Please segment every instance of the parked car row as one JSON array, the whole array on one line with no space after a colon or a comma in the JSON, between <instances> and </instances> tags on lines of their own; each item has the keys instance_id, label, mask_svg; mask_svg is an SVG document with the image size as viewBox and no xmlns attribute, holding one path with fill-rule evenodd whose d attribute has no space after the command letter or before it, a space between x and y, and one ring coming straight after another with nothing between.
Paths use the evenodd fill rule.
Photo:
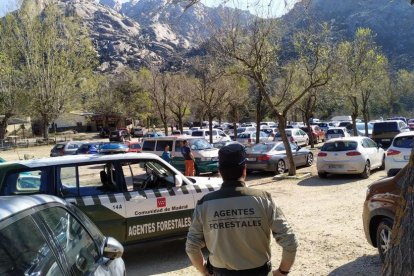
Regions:
<instances>
[{"instance_id":1,"label":"parked car row","mask_svg":"<svg viewBox=\"0 0 414 276\"><path fill-rule=\"evenodd\" d=\"M117 142L95 142L73 141L67 142L58 142L51 150L50 157L64 156L67 155L90 154L99 154L114 153L137 152L141 152L141 144L137 142L132 142L128 141L123 143Z\"/></svg>"}]
</instances>

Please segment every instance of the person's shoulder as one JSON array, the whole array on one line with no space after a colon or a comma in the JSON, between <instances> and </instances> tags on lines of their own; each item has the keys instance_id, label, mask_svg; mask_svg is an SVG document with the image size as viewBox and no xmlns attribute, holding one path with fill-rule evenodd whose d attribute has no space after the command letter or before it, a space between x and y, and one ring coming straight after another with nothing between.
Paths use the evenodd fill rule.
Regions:
<instances>
[{"instance_id":1,"label":"person's shoulder","mask_svg":"<svg viewBox=\"0 0 414 276\"><path fill-rule=\"evenodd\" d=\"M207 194L202 197L198 202L199 206L200 205L206 202L216 200L230 198L247 196L260 198L263 199L270 200L272 199L271 194L265 191L247 187L230 188L222 187L222 188L216 191Z\"/></svg>"},{"instance_id":2,"label":"person's shoulder","mask_svg":"<svg viewBox=\"0 0 414 276\"><path fill-rule=\"evenodd\" d=\"M271 200L272 197L270 193L269 192L257 189L248 187L244 187L240 188L244 195L267 199Z\"/></svg>"}]
</instances>

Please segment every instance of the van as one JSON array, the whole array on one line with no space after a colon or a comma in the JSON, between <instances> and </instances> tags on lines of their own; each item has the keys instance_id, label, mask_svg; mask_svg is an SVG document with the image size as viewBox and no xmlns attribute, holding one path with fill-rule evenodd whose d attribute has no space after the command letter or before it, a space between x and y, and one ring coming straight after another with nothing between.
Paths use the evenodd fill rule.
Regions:
<instances>
[{"instance_id":1,"label":"van","mask_svg":"<svg viewBox=\"0 0 414 276\"><path fill-rule=\"evenodd\" d=\"M231 141L231 138L221 130L219 129L213 129L212 132L212 137L213 143L220 142ZM210 131L208 130L201 129L199 130L193 131L191 134L191 136L197 137L201 137L209 141L210 137Z\"/></svg>"},{"instance_id":2,"label":"van","mask_svg":"<svg viewBox=\"0 0 414 276\"><path fill-rule=\"evenodd\" d=\"M386 121L378 122L374 123L372 134L372 138L375 142L380 144L385 147L387 147L391 145L391 143L395 136L402 132L410 131L407 125L403 121L399 120L388 120L390 121Z\"/></svg>"},{"instance_id":3,"label":"van","mask_svg":"<svg viewBox=\"0 0 414 276\"><path fill-rule=\"evenodd\" d=\"M196 175L210 172L214 173L218 172L218 149L214 148L204 137L182 136L168 136L164 137L144 138L142 146L142 152L154 153L159 156L161 156L166 145L169 145L172 157L171 165L181 172L185 172L185 164L184 159L181 153L181 141L187 140L195 158L195 165Z\"/></svg>"}]
</instances>

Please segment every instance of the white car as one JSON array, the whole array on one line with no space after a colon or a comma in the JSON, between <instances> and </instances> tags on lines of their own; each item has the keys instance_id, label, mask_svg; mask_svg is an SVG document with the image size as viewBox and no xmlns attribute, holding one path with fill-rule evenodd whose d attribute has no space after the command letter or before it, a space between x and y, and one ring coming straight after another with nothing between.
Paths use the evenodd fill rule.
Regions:
<instances>
[{"instance_id":1,"label":"white car","mask_svg":"<svg viewBox=\"0 0 414 276\"><path fill-rule=\"evenodd\" d=\"M317 169L319 177L326 178L328 173L335 174L360 174L362 178L367 178L370 176L371 170L378 168L383 169L384 165L385 152L374 141L367 137L346 137L344 138L338 138L325 142L318 154L317 161Z\"/></svg>"},{"instance_id":2,"label":"white car","mask_svg":"<svg viewBox=\"0 0 414 276\"><path fill-rule=\"evenodd\" d=\"M388 176L393 176L408 163L412 149L414 136L414 131L405 132L397 135L394 138L391 145L388 149L386 153L385 162L385 169Z\"/></svg>"},{"instance_id":3,"label":"white car","mask_svg":"<svg viewBox=\"0 0 414 276\"><path fill-rule=\"evenodd\" d=\"M236 141L246 146L251 146L255 144L256 144L256 131L247 131L237 135ZM265 133L261 131L260 134L259 142L265 142L270 141L269 138L269 136Z\"/></svg>"},{"instance_id":4,"label":"white car","mask_svg":"<svg viewBox=\"0 0 414 276\"><path fill-rule=\"evenodd\" d=\"M302 130L298 128L292 128L288 129L285 129L286 134L290 142L297 145L302 146L307 146L309 143L309 137L307 133ZM282 141L282 139L279 131L275 134L274 141Z\"/></svg>"},{"instance_id":5,"label":"white car","mask_svg":"<svg viewBox=\"0 0 414 276\"><path fill-rule=\"evenodd\" d=\"M213 129L212 131L212 135L213 143L231 141L231 140L230 136L224 133L225 132L219 129ZM210 141L210 134L209 130L201 129L202 130L193 131L191 134L191 136L196 137L202 137L208 141Z\"/></svg>"},{"instance_id":6,"label":"white car","mask_svg":"<svg viewBox=\"0 0 414 276\"><path fill-rule=\"evenodd\" d=\"M325 136L326 141L336 138L346 137L350 137L351 136L347 131L345 127L332 127L328 129Z\"/></svg>"}]
</instances>

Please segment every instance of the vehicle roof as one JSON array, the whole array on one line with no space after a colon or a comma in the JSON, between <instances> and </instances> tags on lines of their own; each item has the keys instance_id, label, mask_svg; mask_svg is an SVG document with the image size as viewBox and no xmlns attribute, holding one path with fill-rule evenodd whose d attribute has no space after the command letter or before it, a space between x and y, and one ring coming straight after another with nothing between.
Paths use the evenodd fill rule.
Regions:
<instances>
[{"instance_id":1,"label":"vehicle roof","mask_svg":"<svg viewBox=\"0 0 414 276\"><path fill-rule=\"evenodd\" d=\"M406 123L402 120L384 120L386 121L375 122L374 124L388 123L393 122L401 122Z\"/></svg>"},{"instance_id":2,"label":"vehicle roof","mask_svg":"<svg viewBox=\"0 0 414 276\"><path fill-rule=\"evenodd\" d=\"M104 161L102 162L108 161L127 160L132 158L137 159L156 159L161 160L158 156L152 153L126 153L124 154L100 155L99 154L85 155L72 155L57 157L52 157L36 159L5 162L0 164L0 169L5 168L12 165L19 164L31 168L54 165L63 165L77 163L95 162Z\"/></svg>"},{"instance_id":3,"label":"vehicle roof","mask_svg":"<svg viewBox=\"0 0 414 276\"><path fill-rule=\"evenodd\" d=\"M401 137L410 136L414 136L414 131L407 131L409 132L404 132L400 133L394 137Z\"/></svg>"},{"instance_id":4,"label":"vehicle roof","mask_svg":"<svg viewBox=\"0 0 414 276\"><path fill-rule=\"evenodd\" d=\"M64 200L54 196L48 195L26 195L24 196L4 196L0 197L0 205L3 208L0 208L0 221L17 213L37 206L49 203L60 203L66 205Z\"/></svg>"},{"instance_id":5,"label":"vehicle roof","mask_svg":"<svg viewBox=\"0 0 414 276\"><path fill-rule=\"evenodd\" d=\"M331 127L327 130L332 130L337 129L346 130L346 127Z\"/></svg>"},{"instance_id":6,"label":"vehicle roof","mask_svg":"<svg viewBox=\"0 0 414 276\"><path fill-rule=\"evenodd\" d=\"M366 139L369 137L361 136L353 136L351 137L345 137L335 138L325 142L326 143L336 142L339 141L352 141L359 142L364 139Z\"/></svg>"}]
</instances>

